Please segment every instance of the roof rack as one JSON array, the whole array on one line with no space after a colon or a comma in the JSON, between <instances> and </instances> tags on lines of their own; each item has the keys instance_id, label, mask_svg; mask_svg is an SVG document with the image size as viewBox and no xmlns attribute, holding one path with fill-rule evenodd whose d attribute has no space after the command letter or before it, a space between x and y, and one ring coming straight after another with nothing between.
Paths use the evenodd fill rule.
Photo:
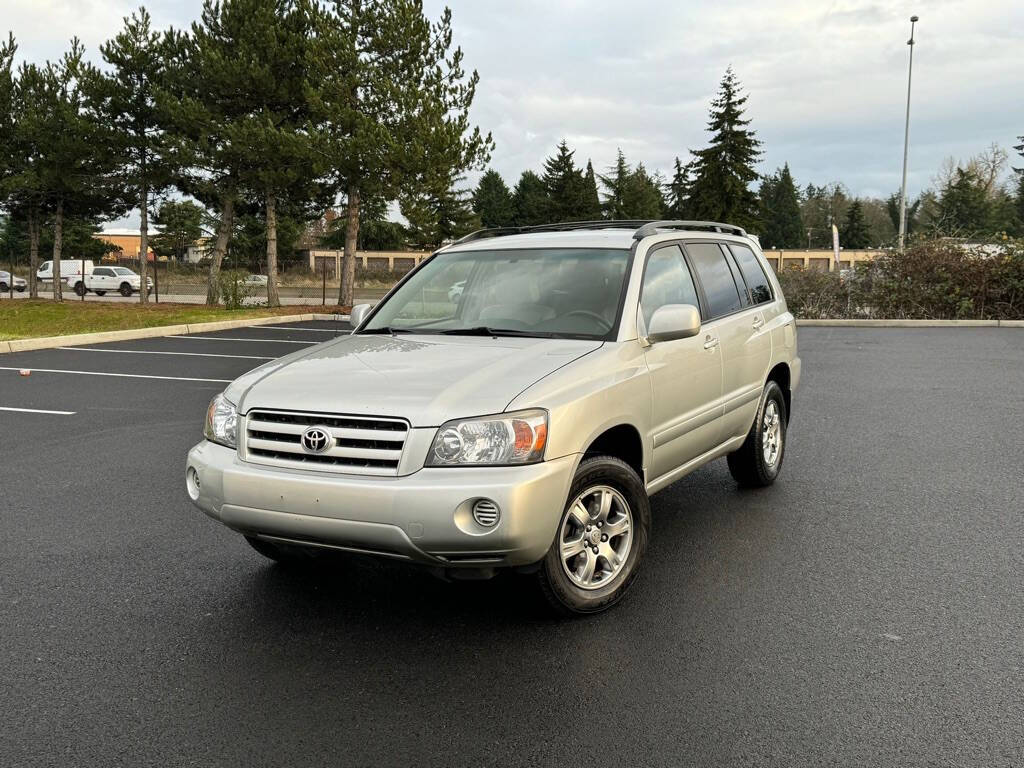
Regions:
<instances>
[{"instance_id":1,"label":"roof rack","mask_svg":"<svg viewBox=\"0 0 1024 768\"><path fill-rule=\"evenodd\" d=\"M450 245L457 245L482 239L525 233L608 229L635 229L634 240L657 234L660 229L699 229L710 230L721 233L743 236L747 234L743 228L729 224L705 221L661 220L590 220L527 226L496 227L477 230L455 241Z\"/></svg>"},{"instance_id":2,"label":"roof rack","mask_svg":"<svg viewBox=\"0 0 1024 768\"><path fill-rule=\"evenodd\" d=\"M455 241L450 245L455 245L482 239L517 234L595 229L634 229L650 222L650 220L588 220L584 221L565 222L541 225L502 227L487 228L475 231Z\"/></svg>"},{"instance_id":3,"label":"roof rack","mask_svg":"<svg viewBox=\"0 0 1024 768\"><path fill-rule=\"evenodd\" d=\"M736 235L743 237L747 235L746 231L741 227L724 223L707 221L667 220L645 222L634 232L634 239L638 240L653 235L658 234L658 230L666 229L709 230L720 233Z\"/></svg>"}]
</instances>

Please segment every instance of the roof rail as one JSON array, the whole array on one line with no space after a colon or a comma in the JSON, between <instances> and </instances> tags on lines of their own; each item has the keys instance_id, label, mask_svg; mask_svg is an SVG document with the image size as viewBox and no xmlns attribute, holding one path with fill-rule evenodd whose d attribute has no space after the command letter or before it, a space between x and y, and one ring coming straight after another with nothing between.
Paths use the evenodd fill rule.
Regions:
<instances>
[{"instance_id":1,"label":"roof rail","mask_svg":"<svg viewBox=\"0 0 1024 768\"><path fill-rule=\"evenodd\" d=\"M652 220L588 220L537 225L486 228L472 232L450 244L456 245L488 238L516 234L597 229L634 229L650 223Z\"/></svg>"},{"instance_id":2,"label":"roof rail","mask_svg":"<svg viewBox=\"0 0 1024 768\"><path fill-rule=\"evenodd\" d=\"M658 230L663 229L710 230L720 233L736 235L745 237L747 233L744 229L738 226L718 222L702 221L668 220L644 222L634 233L634 239L638 240L653 235L658 234Z\"/></svg>"}]
</instances>

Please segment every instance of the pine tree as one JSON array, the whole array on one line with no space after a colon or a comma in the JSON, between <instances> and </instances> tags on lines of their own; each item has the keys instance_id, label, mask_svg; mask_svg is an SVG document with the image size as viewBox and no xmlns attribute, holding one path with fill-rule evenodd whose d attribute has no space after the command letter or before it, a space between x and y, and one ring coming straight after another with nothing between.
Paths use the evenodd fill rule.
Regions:
<instances>
[{"instance_id":1,"label":"pine tree","mask_svg":"<svg viewBox=\"0 0 1024 768\"><path fill-rule=\"evenodd\" d=\"M718 96L712 101L708 129L712 136L708 148L695 151L694 179L691 191L693 213L697 218L726 222L748 227L756 223L757 209L757 197L748 186L759 177L753 166L761 154L760 142L748 127L750 120L743 117L743 109L748 97L740 94L740 85L730 66L722 79Z\"/></svg>"},{"instance_id":2,"label":"pine tree","mask_svg":"<svg viewBox=\"0 0 1024 768\"><path fill-rule=\"evenodd\" d=\"M544 184L541 178L531 171L524 171L515 188L513 194L514 224L518 226L530 226L546 223L548 201Z\"/></svg>"},{"instance_id":3,"label":"pine tree","mask_svg":"<svg viewBox=\"0 0 1024 768\"><path fill-rule=\"evenodd\" d=\"M937 228L941 234L962 236L976 234L989 231L992 208L983 179L973 169L957 168L952 179L943 188L938 203L938 215Z\"/></svg>"},{"instance_id":4,"label":"pine tree","mask_svg":"<svg viewBox=\"0 0 1024 768\"><path fill-rule=\"evenodd\" d=\"M627 204L629 180L632 172L621 149L617 149L616 164L609 168L609 173L598 177L605 190L603 206L607 218L614 220L628 219Z\"/></svg>"},{"instance_id":5,"label":"pine tree","mask_svg":"<svg viewBox=\"0 0 1024 768\"><path fill-rule=\"evenodd\" d=\"M447 186L425 193L404 194L400 199L401 212L409 223L407 231L410 242L421 248L432 249L463 236L480 227L480 218L473 212L471 194L466 190L459 188L460 179L453 179Z\"/></svg>"},{"instance_id":6,"label":"pine tree","mask_svg":"<svg viewBox=\"0 0 1024 768\"><path fill-rule=\"evenodd\" d=\"M567 143L564 139L558 145L556 154L545 161L543 179L548 201L547 221L553 223L583 220L586 216L586 205L583 173L575 166L573 158L574 152L569 150Z\"/></svg>"},{"instance_id":7,"label":"pine tree","mask_svg":"<svg viewBox=\"0 0 1024 768\"><path fill-rule=\"evenodd\" d=\"M482 227L490 228L511 226L514 218L513 195L497 171L490 169L483 174L473 195L473 211L479 216Z\"/></svg>"},{"instance_id":8,"label":"pine tree","mask_svg":"<svg viewBox=\"0 0 1024 768\"><path fill-rule=\"evenodd\" d=\"M623 206L624 219L658 219L662 217L665 204L660 185L656 178L649 175L641 162L628 176L625 184Z\"/></svg>"},{"instance_id":9,"label":"pine tree","mask_svg":"<svg viewBox=\"0 0 1024 768\"><path fill-rule=\"evenodd\" d=\"M346 202L346 237L339 304L352 304L356 251L362 199L371 196L393 201L401 192L406 196L441 196L438 184L472 168L481 167L488 159L494 142L477 128L470 128L468 113L479 78L464 71L462 50L452 47L451 12L446 8L439 21L433 23L424 16L421 2L387 2L383 0L336 0L327 11L314 10L315 34L309 55L311 98L317 110L316 125L324 140L322 152L331 159L331 179L344 191Z\"/></svg>"},{"instance_id":10,"label":"pine tree","mask_svg":"<svg viewBox=\"0 0 1024 768\"><path fill-rule=\"evenodd\" d=\"M160 193L170 182L170 173L165 160L162 126L156 100L156 92L164 77L164 59L161 54L160 35L151 30L151 17L144 7L124 20L124 29L100 48L103 59L109 66L109 72L101 72L91 66L88 70L88 87L97 119L110 127L114 149L121 163L118 173L123 179L123 190L134 197L140 213L140 259L139 270L142 282L146 282L149 239L148 227L151 196ZM148 291L139 291L139 301L144 304L148 302Z\"/></svg>"},{"instance_id":11,"label":"pine tree","mask_svg":"<svg viewBox=\"0 0 1024 768\"><path fill-rule=\"evenodd\" d=\"M917 228L918 214L923 199L919 197L916 201L907 200L905 211L905 234L908 238ZM898 232L899 228L900 192L895 192L886 199L885 204L886 211L891 221L893 228Z\"/></svg>"},{"instance_id":12,"label":"pine tree","mask_svg":"<svg viewBox=\"0 0 1024 768\"><path fill-rule=\"evenodd\" d=\"M165 200L155 211L154 222L159 228L159 232L152 237L152 248L155 255L182 261L189 246L202 236L203 208L190 201L181 201Z\"/></svg>"},{"instance_id":13,"label":"pine tree","mask_svg":"<svg viewBox=\"0 0 1024 768\"><path fill-rule=\"evenodd\" d=\"M586 170L583 181L583 187L582 196L583 202L582 219L591 221L600 219L602 216L602 208L597 183L597 179L593 167L592 162L588 159Z\"/></svg>"},{"instance_id":14,"label":"pine tree","mask_svg":"<svg viewBox=\"0 0 1024 768\"><path fill-rule=\"evenodd\" d=\"M855 198L848 209L845 221L840 229L840 241L845 248L862 249L870 246L870 234L864 216L860 199Z\"/></svg>"},{"instance_id":15,"label":"pine tree","mask_svg":"<svg viewBox=\"0 0 1024 768\"><path fill-rule=\"evenodd\" d=\"M759 201L760 236L762 244L770 248L799 248L803 244L805 236L801 214L799 196L787 163L774 174L764 177L758 193Z\"/></svg>"},{"instance_id":16,"label":"pine tree","mask_svg":"<svg viewBox=\"0 0 1024 768\"><path fill-rule=\"evenodd\" d=\"M692 162L683 165L677 156L674 162L674 169L672 178L667 186L666 214L670 219L685 220L692 218L690 200Z\"/></svg>"}]
</instances>

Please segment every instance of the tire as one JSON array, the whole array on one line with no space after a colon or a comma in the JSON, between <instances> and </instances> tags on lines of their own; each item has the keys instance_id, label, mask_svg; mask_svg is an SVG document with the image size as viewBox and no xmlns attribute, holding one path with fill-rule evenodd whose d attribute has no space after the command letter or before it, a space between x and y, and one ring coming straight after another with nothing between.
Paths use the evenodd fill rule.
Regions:
<instances>
[{"instance_id":1,"label":"tire","mask_svg":"<svg viewBox=\"0 0 1024 768\"><path fill-rule=\"evenodd\" d=\"M780 472L785 452L788 417L783 392L776 382L770 380L765 387L754 422L746 439L739 449L728 455L727 460L731 475L741 487L765 487L773 484Z\"/></svg>"},{"instance_id":2,"label":"tire","mask_svg":"<svg viewBox=\"0 0 1024 768\"><path fill-rule=\"evenodd\" d=\"M75 283L74 290L75 294L79 296L85 296L87 292L87 289L84 282L80 281Z\"/></svg>"},{"instance_id":3,"label":"tire","mask_svg":"<svg viewBox=\"0 0 1024 768\"><path fill-rule=\"evenodd\" d=\"M283 565L293 565L311 562L316 556L316 552L310 548L278 544L253 536L247 535L243 537L253 549L265 557Z\"/></svg>"},{"instance_id":4,"label":"tire","mask_svg":"<svg viewBox=\"0 0 1024 768\"><path fill-rule=\"evenodd\" d=\"M598 613L609 608L619 601L636 580L648 540L651 523L649 499L642 481L635 471L623 461L609 456L597 456L584 459L577 469L550 549L541 562L537 575L540 589L555 612L564 616ZM566 552L579 547L578 551L563 558L563 543L567 544ZM609 536L601 531L607 523L609 530L622 531ZM610 558L613 554L621 558L621 564L613 565Z\"/></svg>"},{"instance_id":5,"label":"tire","mask_svg":"<svg viewBox=\"0 0 1024 768\"><path fill-rule=\"evenodd\" d=\"M122 296L126 297L130 297L132 294L132 289L129 283L125 282L120 285L119 292Z\"/></svg>"},{"instance_id":6,"label":"tire","mask_svg":"<svg viewBox=\"0 0 1024 768\"><path fill-rule=\"evenodd\" d=\"M15 291L19 293L24 293L27 287L23 286L15 286Z\"/></svg>"},{"instance_id":7,"label":"tire","mask_svg":"<svg viewBox=\"0 0 1024 768\"><path fill-rule=\"evenodd\" d=\"M9 288L8 284L4 282L0 282L0 293L3 293L8 292Z\"/></svg>"},{"instance_id":8,"label":"tire","mask_svg":"<svg viewBox=\"0 0 1024 768\"><path fill-rule=\"evenodd\" d=\"M95 292L97 296L104 296L106 293L106 291L104 290L97 290Z\"/></svg>"}]
</instances>

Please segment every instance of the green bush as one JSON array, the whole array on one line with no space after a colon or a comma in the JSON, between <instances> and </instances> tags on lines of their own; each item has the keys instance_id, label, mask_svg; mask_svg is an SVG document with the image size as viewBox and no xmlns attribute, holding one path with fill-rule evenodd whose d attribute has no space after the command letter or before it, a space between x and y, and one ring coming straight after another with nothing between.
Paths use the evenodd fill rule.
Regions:
<instances>
[{"instance_id":1,"label":"green bush","mask_svg":"<svg viewBox=\"0 0 1024 768\"><path fill-rule=\"evenodd\" d=\"M902 252L894 251L881 255L873 261L860 263L845 275L786 267L779 275L790 310L799 318L1024 319L1024 242L1011 242L995 247L968 248L956 243L932 240L919 242Z\"/></svg>"},{"instance_id":2,"label":"green bush","mask_svg":"<svg viewBox=\"0 0 1024 768\"><path fill-rule=\"evenodd\" d=\"M247 271L237 270L220 271L219 278L220 294L226 309L231 310L236 310L254 306L254 302L248 301L256 294L253 287L242 282L248 275Z\"/></svg>"}]
</instances>

